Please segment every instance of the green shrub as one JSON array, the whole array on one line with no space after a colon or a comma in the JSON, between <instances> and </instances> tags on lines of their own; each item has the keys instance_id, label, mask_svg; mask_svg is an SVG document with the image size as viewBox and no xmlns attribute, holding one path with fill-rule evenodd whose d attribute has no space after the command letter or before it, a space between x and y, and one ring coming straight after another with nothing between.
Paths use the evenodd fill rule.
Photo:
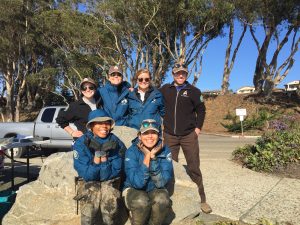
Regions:
<instances>
[{"instance_id":1,"label":"green shrub","mask_svg":"<svg viewBox=\"0 0 300 225\"><path fill-rule=\"evenodd\" d=\"M244 118L243 125L243 129L244 131L251 130L256 130L254 129L262 130L265 126L267 122L272 120L279 116L282 113L270 110L266 108L260 108L257 113L252 115L253 116L247 116ZM226 128L229 132L241 132L241 123L238 116L235 115L228 112L226 116L225 115L224 120L228 120L229 122L225 124L226 123L221 123L222 126Z\"/></svg>"},{"instance_id":2,"label":"green shrub","mask_svg":"<svg viewBox=\"0 0 300 225\"><path fill-rule=\"evenodd\" d=\"M234 159L243 162L244 165L249 168L258 171L264 171L271 172L280 167L284 167L290 163L299 162L300 158L300 126L292 129L269 132L262 135L262 137L257 139L255 145L248 145L239 148L234 151L233 154Z\"/></svg>"}]
</instances>

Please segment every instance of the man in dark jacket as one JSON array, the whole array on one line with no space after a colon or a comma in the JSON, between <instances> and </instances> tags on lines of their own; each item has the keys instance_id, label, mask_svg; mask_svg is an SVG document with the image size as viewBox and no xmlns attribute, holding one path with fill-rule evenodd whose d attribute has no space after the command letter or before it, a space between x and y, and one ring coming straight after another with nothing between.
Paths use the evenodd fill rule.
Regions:
<instances>
[{"instance_id":1,"label":"man in dark jacket","mask_svg":"<svg viewBox=\"0 0 300 225\"><path fill-rule=\"evenodd\" d=\"M200 167L200 162L198 136L202 128L205 116L205 107L201 91L187 82L188 71L185 65L176 63L172 71L174 81L170 84L165 84L160 90L164 97L165 104L164 129L164 133L165 143L170 147L172 154L172 159L178 162L178 155L181 146L187 162L187 171L192 180L197 184L199 193L201 200L201 210L206 213L211 213L212 211L211 207L206 203L206 199Z\"/></svg>"}]
</instances>

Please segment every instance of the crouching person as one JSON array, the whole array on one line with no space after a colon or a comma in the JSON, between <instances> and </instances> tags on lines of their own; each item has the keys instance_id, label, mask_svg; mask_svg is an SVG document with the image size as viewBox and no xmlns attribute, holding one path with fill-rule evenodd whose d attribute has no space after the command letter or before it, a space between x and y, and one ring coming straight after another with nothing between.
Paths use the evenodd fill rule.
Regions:
<instances>
[{"instance_id":1,"label":"crouching person","mask_svg":"<svg viewBox=\"0 0 300 225\"><path fill-rule=\"evenodd\" d=\"M120 195L119 189L123 158L126 148L122 141L111 132L111 131L115 124L114 120L107 115L105 111L99 109L89 112L87 127L88 131L76 141L73 147L74 149L74 167L81 179L79 182L77 196L73 199L80 200L81 216L81 225L96 224L117 224L116 217Z\"/></svg>"},{"instance_id":2,"label":"crouching person","mask_svg":"<svg viewBox=\"0 0 300 225\"><path fill-rule=\"evenodd\" d=\"M171 205L171 201L168 192L165 187L167 183L171 180L173 173L172 157L169 148L163 145L159 137L159 126L155 120L149 119L142 122L138 135L139 141L135 141L131 147L125 152L125 171L126 179L124 183L124 190L122 195L124 199L126 207L128 208L131 224L136 225L142 225L146 224L153 225L161 225L169 212Z\"/></svg>"}]
</instances>

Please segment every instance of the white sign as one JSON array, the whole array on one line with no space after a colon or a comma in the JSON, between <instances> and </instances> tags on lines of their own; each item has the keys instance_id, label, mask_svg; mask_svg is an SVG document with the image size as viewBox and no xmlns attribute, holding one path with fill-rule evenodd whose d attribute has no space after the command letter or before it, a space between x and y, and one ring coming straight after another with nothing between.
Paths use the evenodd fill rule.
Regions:
<instances>
[{"instance_id":1,"label":"white sign","mask_svg":"<svg viewBox=\"0 0 300 225\"><path fill-rule=\"evenodd\" d=\"M247 109L236 109L236 115L239 116L246 116L247 115L246 110Z\"/></svg>"},{"instance_id":2,"label":"white sign","mask_svg":"<svg viewBox=\"0 0 300 225\"><path fill-rule=\"evenodd\" d=\"M239 116L240 120L240 121L244 121L244 116Z\"/></svg>"}]
</instances>

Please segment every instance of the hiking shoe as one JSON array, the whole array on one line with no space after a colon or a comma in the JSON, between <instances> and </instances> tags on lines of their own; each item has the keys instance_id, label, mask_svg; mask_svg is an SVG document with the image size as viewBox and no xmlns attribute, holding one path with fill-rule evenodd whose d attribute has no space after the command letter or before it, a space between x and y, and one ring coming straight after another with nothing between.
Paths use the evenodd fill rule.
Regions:
<instances>
[{"instance_id":1,"label":"hiking shoe","mask_svg":"<svg viewBox=\"0 0 300 225\"><path fill-rule=\"evenodd\" d=\"M201 208L202 212L206 213L207 214L211 213L212 212L212 208L208 205L210 204L205 203L201 203Z\"/></svg>"}]
</instances>

